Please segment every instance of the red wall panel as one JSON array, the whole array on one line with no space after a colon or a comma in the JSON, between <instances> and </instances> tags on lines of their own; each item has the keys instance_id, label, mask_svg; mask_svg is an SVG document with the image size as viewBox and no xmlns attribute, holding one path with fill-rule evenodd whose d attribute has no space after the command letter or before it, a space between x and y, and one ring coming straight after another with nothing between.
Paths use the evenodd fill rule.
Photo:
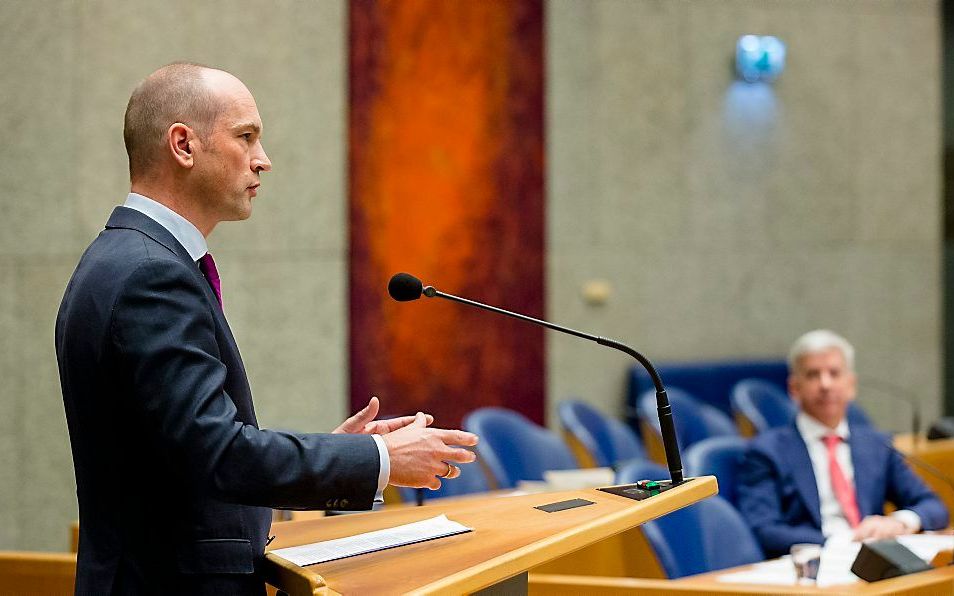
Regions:
<instances>
[{"instance_id":1,"label":"red wall panel","mask_svg":"<svg viewBox=\"0 0 954 596\"><path fill-rule=\"evenodd\" d=\"M349 11L349 84L350 352L351 396L353 406L363 406L372 393L381 396L385 413L397 414L422 410L434 413L442 426L456 425L467 411L486 405L507 405L542 423L545 375L543 331L533 326L435 299L399 304L387 297L386 284L392 273L406 270L442 290L538 316L544 313L544 177L543 10L541 0L400 0L351 0Z\"/></svg>"}]
</instances>

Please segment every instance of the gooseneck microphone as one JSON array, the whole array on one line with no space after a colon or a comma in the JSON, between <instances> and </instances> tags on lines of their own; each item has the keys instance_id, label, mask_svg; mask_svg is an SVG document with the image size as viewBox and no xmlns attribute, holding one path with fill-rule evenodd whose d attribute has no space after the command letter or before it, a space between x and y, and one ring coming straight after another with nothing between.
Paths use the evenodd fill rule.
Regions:
<instances>
[{"instance_id":1,"label":"gooseneck microphone","mask_svg":"<svg viewBox=\"0 0 954 596\"><path fill-rule=\"evenodd\" d=\"M632 348L618 341L590 334L531 317L442 292L431 286L423 286L421 280L407 273L397 273L389 280L388 289L390 296L395 300L403 302L416 300L423 295L429 298L438 297L504 315L595 342L601 345L619 350L635 358L646 370L650 376L656 389L657 407L665 453L672 483L660 486L655 490L665 490L683 483L684 479L680 454L670 405L667 394L660 377L651 362L644 356Z\"/></svg>"}]
</instances>

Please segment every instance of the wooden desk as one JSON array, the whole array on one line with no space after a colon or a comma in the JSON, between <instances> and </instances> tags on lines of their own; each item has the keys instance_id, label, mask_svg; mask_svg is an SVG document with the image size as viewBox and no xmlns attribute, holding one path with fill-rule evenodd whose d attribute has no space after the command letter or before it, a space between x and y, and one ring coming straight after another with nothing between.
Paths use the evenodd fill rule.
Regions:
<instances>
[{"instance_id":1,"label":"wooden desk","mask_svg":"<svg viewBox=\"0 0 954 596\"><path fill-rule=\"evenodd\" d=\"M720 575L745 569L749 566L735 568L673 580L557 575L530 575L529 594L540 596L575 596L583 593L589 596L612 596L643 594L664 595L697 595L720 594L773 595L782 594L805 595L882 595L933 596L954 594L954 567L943 568L872 583L860 582L853 584L820 588L813 586L788 586L729 583L716 581Z\"/></svg>"},{"instance_id":2,"label":"wooden desk","mask_svg":"<svg viewBox=\"0 0 954 596\"><path fill-rule=\"evenodd\" d=\"M894 437L894 445L901 453L918 458L938 469L942 474L954 475L954 439L948 439L929 441L923 436L917 437L916 441L912 434L902 434ZM954 489L947 483L912 462L910 466L940 497L952 515L954 515Z\"/></svg>"},{"instance_id":3,"label":"wooden desk","mask_svg":"<svg viewBox=\"0 0 954 596\"><path fill-rule=\"evenodd\" d=\"M702 477L650 500L639 502L591 489L488 499L470 499L462 501L296 522L276 522L271 529L276 538L269 548L275 549L346 536L426 519L440 514L473 528L474 532L302 568L295 566L272 553L267 553L266 576L294 596L301 594L465 593L479 590L525 572L529 569L717 493L717 485L714 477ZM532 507L578 497L586 498L595 504L554 513L545 513Z\"/></svg>"},{"instance_id":4,"label":"wooden desk","mask_svg":"<svg viewBox=\"0 0 954 596\"><path fill-rule=\"evenodd\" d=\"M76 555L72 553L58 553L15 551L0 551L0 592L6 596L68 596L73 594L76 574Z\"/></svg>"}]
</instances>

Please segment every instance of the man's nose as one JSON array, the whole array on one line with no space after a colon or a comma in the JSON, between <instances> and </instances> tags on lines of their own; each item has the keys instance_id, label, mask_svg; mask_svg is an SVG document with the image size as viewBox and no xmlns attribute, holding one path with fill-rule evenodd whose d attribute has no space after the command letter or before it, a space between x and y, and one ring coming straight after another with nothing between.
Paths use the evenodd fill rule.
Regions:
<instances>
[{"instance_id":1,"label":"man's nose","mask_svg":"<svg viewBox=\"0 0 954 596\"><path fill-rule=\"evenodd\" d=\"M259 144L259 151L253 156L251 164L251 169L256 172L270 172L272 168L271 163L263 147Z\"/></svg>"}]
</instances>

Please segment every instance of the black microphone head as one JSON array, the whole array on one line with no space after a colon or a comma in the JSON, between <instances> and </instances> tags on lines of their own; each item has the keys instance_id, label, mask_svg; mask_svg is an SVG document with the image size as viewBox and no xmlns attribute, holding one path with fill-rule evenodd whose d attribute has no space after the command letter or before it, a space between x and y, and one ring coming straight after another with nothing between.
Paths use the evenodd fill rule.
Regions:
<instances>
[{"instance_id":1,"label":"black microphone head","mask_svg":"<svg viewBox=\"0 0 954 596\"><path fill-rule=\"evenodd\" d=\"M420 298L423 290L423 285L421 280L407 273L397 273L391 277L388 286L388 291L391 297L397 301L411 301Z\"/></svg>"}]
</instances>

